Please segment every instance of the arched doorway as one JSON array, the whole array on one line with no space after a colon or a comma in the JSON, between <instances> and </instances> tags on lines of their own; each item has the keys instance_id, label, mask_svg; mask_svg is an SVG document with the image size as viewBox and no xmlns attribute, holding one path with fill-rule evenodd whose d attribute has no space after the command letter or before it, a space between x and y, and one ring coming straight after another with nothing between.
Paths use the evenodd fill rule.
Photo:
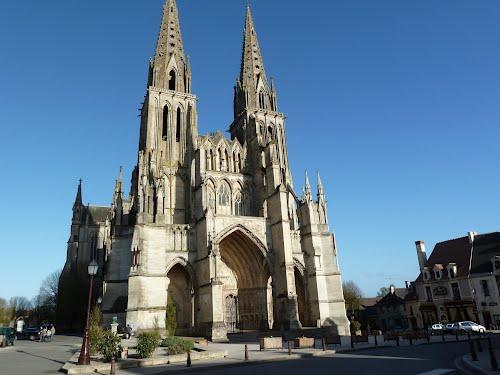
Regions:
<instances>
[{"instance_id":1,"label":"arched doorway","mask_svg":"<svg viewBox=\"0 0 500 375\"><path fill-rule=\"evenodd\" d=\"M308 320L307 308L305 295L305 291L304 276L297 267L294 267L295 283L297 298L297 302L299 318L300 322L303 327L308 325L309 321Z\"/></svg>"},{"instance_id":2,"label":"arched doorway","mask_svg":"<svg viewBox=\"0 0 500 375\"><path fill-rule=\"evenodd\" d=\"M272 311L269 307L272 303L272 299L269 266L261 248L241 230L237 230L224 237L219 246L223 268L220 271L220 278L223 284L225 320L228 331L232 332L232 324L236 325L239 330L257 330L269 328L269 322L272 317Z\"/></svg>"},{"instance_id":3,"label":"arched doorway","mask_svg":"<svg viewBox=\"0 0 500 375\"><path fill-rule=\"evenodd\" d=\"M189 334L191 330L193 322L192 295L192 282L190 274L184 265L177 263L168 271L167 275L169 282L167 291L168 299L167 303L172 304L173 303L177 324L175 335ZM172 310L167 307L167 314Z\"/></svg>"}]
</instances>

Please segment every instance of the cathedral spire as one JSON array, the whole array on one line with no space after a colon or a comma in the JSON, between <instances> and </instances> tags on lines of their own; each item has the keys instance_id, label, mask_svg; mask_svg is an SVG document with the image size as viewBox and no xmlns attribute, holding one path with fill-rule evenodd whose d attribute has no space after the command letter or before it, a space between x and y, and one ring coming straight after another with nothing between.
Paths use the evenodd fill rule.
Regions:
<instances>
[{"instance_id":1,"label":"cathedral spire","mask_svg":"<svg viewBox=\"0 0 500 375\"><path fill-rule=\"evenodd\" d=\"M189 92L190 81L190 77L188 77L186 59L184 51L180 25L177 5L175 0L168 0L164 5L162 21L158 38L155 57L151 66L152 71L150 75L152 81L150 85L160 88L168 89L174 91Z\"/></svg>"},{"instance_id":2,"label":"cathedral spire","mask_svg":"<svg viewBox=\"0 0 500 375\"><path fill-rule=\"evenodd\" d=\"M79 185L78 183L77 193L75 199L74 206L81 205L82 205L82 179L79 179Z\"/></svg>"},{"instance_id":3,"label":"cathedral spire","mask_svg":"<svg viewBox=\"0 0 500 375\"><path fill-rule=\"evenodd\" d=\"M306 202L308 202L312 200L311 193L311 188L307 171L305 173L305 187L304 198Z\"/></svg>"},{"instance_id":4,"label":"cathedral spire","mask_svg":"<svg viewBox=\"0 0 500 375\"><path fill-rule=\"evenodd\" d=\"M273 93L266 76L263 59L260 49L252 14L249 4L247 4L241 65L240 76L236 86L235 105L235 116L247 109L259 109L276 110L276 106Z\"/></svg>"},{"instance_id":5,"label":"cathedral spire","mask_svg":"<svg viewBox=\"0 0 500 375\"><path fill-rule=\"evenodd\" d=\"M323 186L320 175L319 171L317 172L318 186L317 184L318 192L318 197L324 196L324 191Z\"/></svg>"},{"instance_id":6,"label":"cathedral spire","mask_svg":"<svg viewBox=\"0 0 500 375\"><path fill-rule=\"evenodd\" d=\"M123 178L123 168L124 167L120 166L119 173L118 177L115 183L115 193L120 193L122 192Z\"/></svg>"}]
</instances>

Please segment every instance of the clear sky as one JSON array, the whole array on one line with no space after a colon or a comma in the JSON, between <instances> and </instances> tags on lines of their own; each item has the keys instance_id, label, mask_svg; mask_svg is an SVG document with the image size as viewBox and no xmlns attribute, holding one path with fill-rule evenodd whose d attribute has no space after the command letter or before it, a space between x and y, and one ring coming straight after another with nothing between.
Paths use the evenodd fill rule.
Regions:
<instances>
[{"instance_id":1,"label":"clear sky","mask_svg":"<svg viewBox=\"0 0 500 375\"><path fill-rule=\"evenodd\" d=\"M320 169L327 194L331 227L336 233L344 279L357 281L366 296L375 294L380 287L393 283L400 286L417 276L418 265L413 241L425 239L429 252L437 241L463 236L467 231L490 232L500 229L500 4L499 0L426 0L412 1L390 0L251 0L253 12L268 75L276 77L280 108L287 116L288 144L296 191L302 189L306 168L315 182L315 172ZM78 179L82 177L84 202L109 205L118 168L123 164L127 181L136 162L139 122L138 109L145 93L148 58L153 55L164 0L4 0L0 6L0 125L2 129L0 203L1 259L0 296L35 295L44 276L64 265L72 206ZM239 72L245 0L178 0L185 49L192 59L193 90L198 96L200 133L227 128L232 120L232 87Z\"/></svg>"}]
</instances>

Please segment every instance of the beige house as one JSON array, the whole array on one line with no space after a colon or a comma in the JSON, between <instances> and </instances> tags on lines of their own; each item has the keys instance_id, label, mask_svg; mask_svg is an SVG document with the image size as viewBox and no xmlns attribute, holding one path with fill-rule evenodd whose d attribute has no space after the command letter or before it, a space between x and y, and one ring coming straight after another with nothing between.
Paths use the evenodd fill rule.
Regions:
<instances>
[{"instance_id":1,"label":"beige house","mask_svg":"<svg viewBox=\"0 0 500 375\"><path fill-rule=\"evenodd\" d=\"M418 328L423 328L437 322L454 322L466 320L471 320L484 325L488 328L495 322L500 323L500 296L499 292L500 272L500 233L478 234L470 231L467 236L437 243L429 259L427 259L424 241L417 241L416 246L420 269L420 273L414 284L415 292L414 298L406 302L412 309L411 313L407 311L410 320L416 321Z\"/></svg>"},{"instance_id":2,"label":"beige house","mask_svg":"<svg viewBox=\"0 0 500 375\"><path fill-rule=\"evenodd\" d=\"M132 185L130 195L124 196L121 174L116 184L111 207L83 206L80 186L75 204L66 264L60 281L61 295L59 302L62 325L76 321L85 303L74 308L72 300L82 301L85 293L85 266L94 257L102 264L95 293L102 296L101 310L107 323L116 315L121 324L130 324L140 331L164 326L168 302L175 305L179 334L203 334L215 341L224 341L228 332L243 330L296 329L305 326L325 326L342 335L349 334L334 235L330 232L323 186L318 175L318 190L315 199L306 175L304 193L300 196L295 192L289 165L284 114L279 111L275 86L267 78L254 24L249 7L246 16L240 75L234 89L234 117L228 138L221 132L205 135L198 135L197 98L191 90L191 68L185 55L175 0L169 0L165 6L155 56L150 61L147 88L141 115L138 161L132 175Z\"/></svg>"}]
</instances>

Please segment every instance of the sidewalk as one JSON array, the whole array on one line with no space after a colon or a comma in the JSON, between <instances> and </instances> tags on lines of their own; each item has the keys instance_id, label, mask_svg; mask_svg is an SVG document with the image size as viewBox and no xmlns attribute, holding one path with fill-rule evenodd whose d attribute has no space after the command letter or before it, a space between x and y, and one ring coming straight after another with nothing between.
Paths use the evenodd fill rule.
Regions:
<instances>
[{"instance_id":1,"label":"sidewalk","mask_svg":"<svg viewBox=\"0 0 500 375\"><path fill-rule=\"evenodd\" d=\"M478 361L472 361L471 355L467 354L462 357L463 364L470 370L476 373L481 374L496 374L496 375L500 374L500 370L494 371L492 369L490 355L486 345L483 345L483 352L477 352ZM500 361L500 354L500 350L496 350L494 351L497 361ZM500 367L500 362L499 363L499 369Z\"/></svg>"}]
</instances>

